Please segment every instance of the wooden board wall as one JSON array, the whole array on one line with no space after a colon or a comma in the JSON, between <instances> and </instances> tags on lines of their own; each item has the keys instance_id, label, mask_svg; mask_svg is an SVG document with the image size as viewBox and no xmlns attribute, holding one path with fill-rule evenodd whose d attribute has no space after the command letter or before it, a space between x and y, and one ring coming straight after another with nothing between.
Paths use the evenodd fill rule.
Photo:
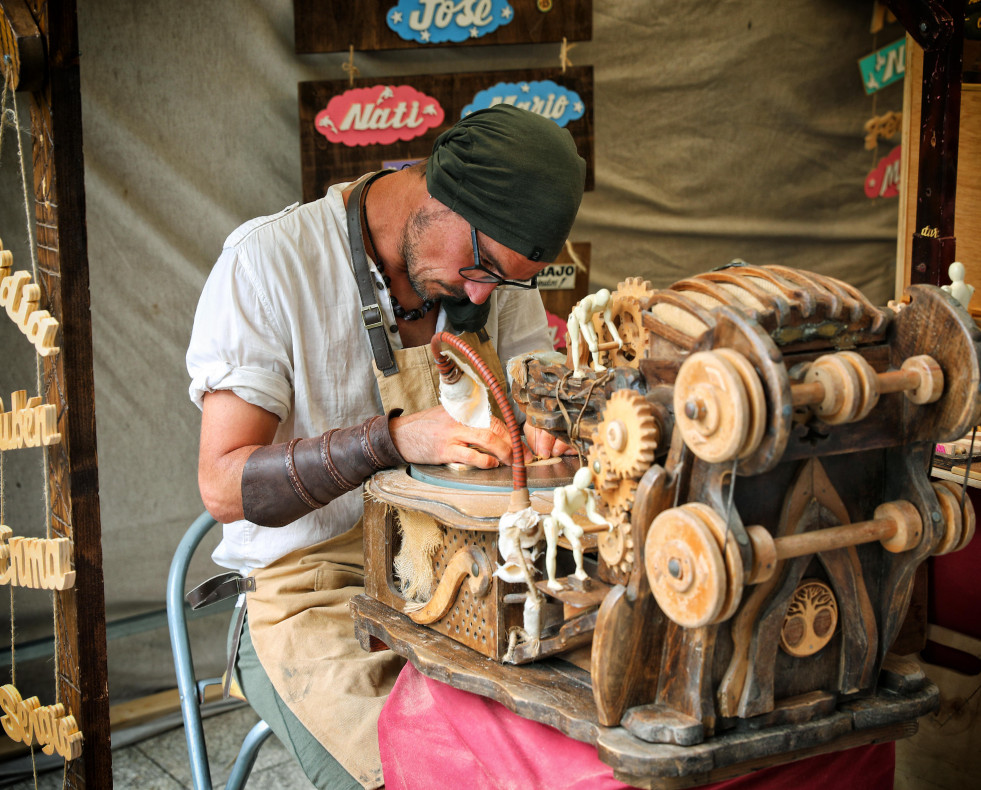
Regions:
<instances>
[{"instance_id":1,"label":"wooden board wall","mask_svg":"<svg viewBox=\"0 0 981 790\"><path fill-rule=\"evenodd\" d=\"M386 25L386 13L397 5L397 0L359 0L355 2L332 3L321 0L294 0L295 48L298 54L346 51L353 46L355 50L385 50L432 47L541 43L590 40L592 36L592 0L566 2L531 0L510 0L514 15L512 21L490 33L461 43L424 44L404 40Z\"/></svg>"},{"instance_id":2,"label":"wooden board wall","mask_svg":"<svg viewBox=\"0 0 981 790\"><path fill-rule=\"evenodd\" d=\"M309 202L323 196L331 184L354 179L370 171L381 169L386 161L419 160L429 155L435 139L461 117L462 109L472 101L477 93L500 82L523 82L550 80L578 94L585 106L584 115L567 126L587 164L586 189L591 190L594 184L593 77L592 65L565 69L533 69L403 77L392 81L408 85L438 100L446 113L443 124L412 140L385 145L349 146L332 142L315 130L315 118L332 97L350 89L370 87L387 83L384 79L374 78L347 80L304 82L299 83L299 108L303 201Z\"/></svg>"}]
</instances>

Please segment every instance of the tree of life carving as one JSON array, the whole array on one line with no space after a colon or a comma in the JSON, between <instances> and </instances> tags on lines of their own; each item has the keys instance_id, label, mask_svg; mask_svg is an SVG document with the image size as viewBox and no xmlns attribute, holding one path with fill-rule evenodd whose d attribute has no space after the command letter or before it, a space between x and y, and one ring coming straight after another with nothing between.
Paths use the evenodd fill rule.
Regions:
<instances>
[{"instance_id":1,"label":"tree of life carving","mask_svg":"<svg viewBox=\"0 0 981 790\"><path fill-rule=\"evenodd\" d=\"M838 610L834 595L830 587L822 582L807 579L799 585L789 606L781 632L781 647L789 654L796 657L804 657L812 655L820 650L831 640L837 624Z\"/></svg>"}]
</instances>

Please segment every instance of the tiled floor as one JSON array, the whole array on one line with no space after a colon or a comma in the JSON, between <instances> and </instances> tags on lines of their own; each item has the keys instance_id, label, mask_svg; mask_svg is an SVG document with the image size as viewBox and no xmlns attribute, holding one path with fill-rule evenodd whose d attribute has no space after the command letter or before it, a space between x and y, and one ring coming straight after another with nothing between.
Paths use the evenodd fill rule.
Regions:
<instances>
[{"instance_id":1,"label":"tiled floor","mask_svg":"<svg viewBox=\"0 0 981 790\"><path fill-rule=\"evenodd\" d=\"M178 726L167 731L130 745L112 750L114 790L183 790L191 787L189 763L183 728ZM214 788L223 788L242 740L258 718L250 708L244 707L206 718L204 723L212 780ZM246 786L247 790L309 790L313 787L294 760L273 735L261 748L255 766ZM38 774L36 790L56 790L62 787L62 769ZM28 776L2 786L18 790L35 790L34 777Z\"/></svg>"}]
</instances>

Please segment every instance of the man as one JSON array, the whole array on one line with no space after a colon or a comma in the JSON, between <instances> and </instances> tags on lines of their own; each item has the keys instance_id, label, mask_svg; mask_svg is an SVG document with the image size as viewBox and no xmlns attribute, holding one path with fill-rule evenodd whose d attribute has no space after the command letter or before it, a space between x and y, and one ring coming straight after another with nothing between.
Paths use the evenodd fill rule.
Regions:
<instances>
[{"instance_id":1,"label":"man","mask_svg":"<svg viewBox=\"0 0 981 790\"><path fill-rule=\"evenodd\" d=\"M437 330L469 329L485 355L494 347L501 358L549 346L545 314L532 281L543 266L556 258L570 230L582 197L585 167L568 132L529 111L501 106L471 114L440 136L425 164L332 187L323 199L247 223L230 235L201 295L187 357L191 397L202 409L198 480L206 508L226 526L213 560L255 578L241 635L230 636L230 656L245 694L319 787L380 787L376 719L401 665L392 653L363 653L355 640L347 601L362 590L361 485L374 471L404 463L464 463L484 468L510 462L511 446L502 424L475 430L455 422L435 401L429 340ZM534 454L548 455L569 449L543 432L528 428L525 435Z\"/></svg>"}]
</instances>

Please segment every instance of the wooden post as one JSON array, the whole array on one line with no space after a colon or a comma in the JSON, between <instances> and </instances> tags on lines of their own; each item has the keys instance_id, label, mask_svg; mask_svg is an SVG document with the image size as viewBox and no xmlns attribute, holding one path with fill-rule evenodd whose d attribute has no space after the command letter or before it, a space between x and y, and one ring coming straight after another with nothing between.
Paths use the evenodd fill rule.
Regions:
<instances>
[{"instance_id":1,"label":"wooden post","mask_svg":"<svg viewBox=\"0 0 981 790\"><path fill-rule=\"evenodd\" d=\"M957 171L965 0L934 0L928 4L907 0L888 0L889 7L911 35L924 48L919 141L918 186L915 226L912 233L912 254L910 282L940 285L949 281L946 271L955 258L954 214Z\"/></svg>"},{"instance_id":2,"label":"wooden post","mask_svg":"<svg viewBox=\"0 0 981 790\"><path fill-rule=\"evenodd\" d=\"M104 590L102 563L85 203L76 0L1 0L0 5L8 23L22 31L2 43L32 43L34 36L22 33L32 20L44 45L43 74L33 73L37 58L19 57L19 85L31 91L35 215L42 304L61 323L61 352L44 358L42 395L46 403L56 404L61 442L47 448L52 538L70 538L74 546L75 584L71 589L55 592L56 666L59 699L75 717L85 740L81 756L68 764L66 787L103 789L112 786Z\"/></svg>"}]
</instances>

